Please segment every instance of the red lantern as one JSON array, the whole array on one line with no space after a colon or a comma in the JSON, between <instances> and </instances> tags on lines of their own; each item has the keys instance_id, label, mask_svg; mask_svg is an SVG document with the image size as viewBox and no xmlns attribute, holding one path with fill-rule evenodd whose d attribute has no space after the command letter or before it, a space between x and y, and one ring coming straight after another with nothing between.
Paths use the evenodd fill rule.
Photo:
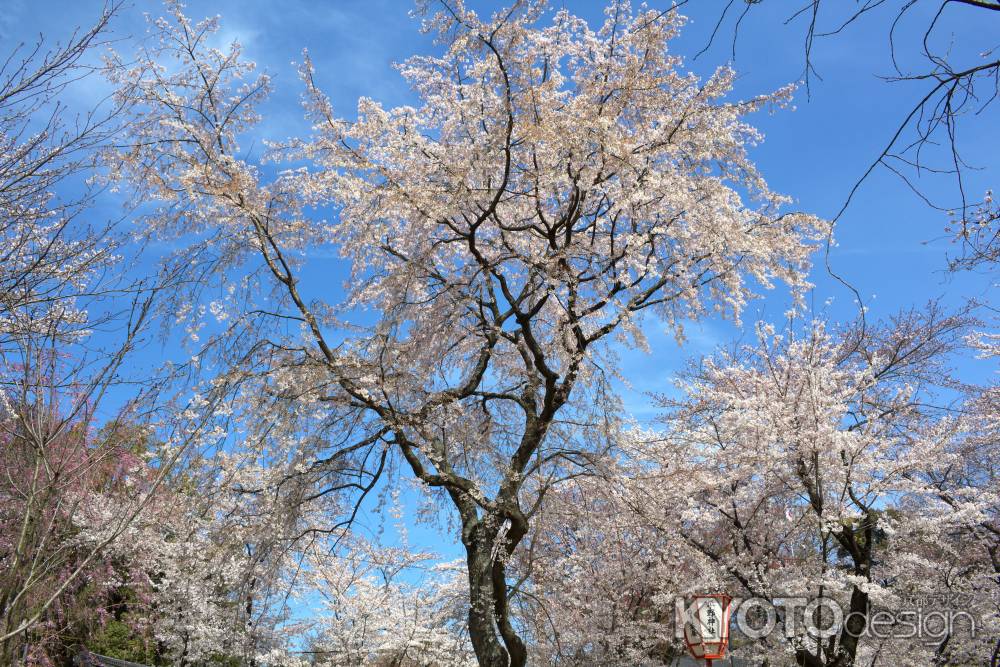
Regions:
<instances>
[{"instance_id":1,"label":"red lantern","mask_svg":"<svg viewBox=\"0 0 1000 667\"><path fill-rule=\"evenodd\" d=\"M690 654L697 659L705 659L707 667L711 667L712 660L724 658L729 639L730 609L731 597L724 594L694 596L690 615L684 624L684 637Z\"/></svg>"}]
</instances>

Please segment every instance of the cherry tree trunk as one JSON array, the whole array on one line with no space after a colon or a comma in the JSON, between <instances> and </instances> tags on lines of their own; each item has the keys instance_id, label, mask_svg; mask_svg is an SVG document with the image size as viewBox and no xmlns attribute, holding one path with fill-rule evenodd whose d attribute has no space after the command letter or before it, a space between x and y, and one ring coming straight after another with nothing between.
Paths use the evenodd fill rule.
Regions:
<instances>
[{"instance_id":1,"label":"cherry tree trunk","mask_svg":"<svg viewBox=\"0 0 1000 667\"><path fill-rule=\"evenodd\" d=\"M481 520L464 541L467 553L467 564L470 592L470 605L468 617L470 637L480 667L525 667L527 660L526 646L514 629L509 617L506 587L506 572L501 549L494 547L498 534L497 528L488 528Z\"/></svg>"}]
</instances>

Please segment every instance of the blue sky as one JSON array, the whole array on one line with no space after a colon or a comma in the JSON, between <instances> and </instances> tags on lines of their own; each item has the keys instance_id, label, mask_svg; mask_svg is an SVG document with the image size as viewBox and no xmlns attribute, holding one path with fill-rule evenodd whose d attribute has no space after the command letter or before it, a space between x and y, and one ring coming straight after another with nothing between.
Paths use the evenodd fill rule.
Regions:
<instances>
[{"instance_id":1,"label":"blue sky","mask_svg":"<svg viewBox=\"0 0 1000 667\"><path fill-rule=\"evenodd\" d=\"M893 15L887 6L835 36L817 40L812 57L821 80L813 78L810 97L802 87L796 96L795 109L759 115L751 120L766 133L766 141L751 153L773 189L794 197L797 208L829 218L840 209L848 192L925 89L926 84L889 84L878 77L893 73L886 33ZM222 16L222 40L240 39L248 57L273 76L277 92L266 108L261 134L275 141L305 131L297 99L301 90L292 61L300 61L302 48L308 48L317 67L317 80L342 115L352 116L358 96L369 96L389 105L412 102L413 97L391 63L434 49L428 36L420 34L408 0L191 0L186 11L194 18L217 14ZM989 275L946 273L946 253L956 249L943 235L945 215L929 208L896 177L881 168L867 180L838 224L830 262L861 294L875 318L937 297L956 306L971 296L985 297L993 284ZM784 25L793 3L760 3L741 24L735 62L731 53L733 17L721 28L715 45L696 59L691 59L706 43L726 0L698 0L682 9L692 20L672 47L693 71L703 74L731 61L740 76L733 97L748 98L800 79L803 69L804 19ZM688 344L680 350L670 336L651 328L652 356L623 351L624 372L634 383L627 400L637 416L650 416L643 391L662 390L687 359L738 338L742 331L728 323L712 320L690 327ZM40 32L53 39L90 20L101 0L6 0L0 19L0 43L8 47L18 41L32 41ZM967 161L982 170L968 172L967 189L973 199L994 185L1000 161L1000 130L994 106L981 116L962 118L960 139ZM960 60L992 46L990 35L999 34L998 17L955 5L944 16L938 39ZM826 274L819 256L812 301L832 319L850 319L857 312L853 294ZM934 2L918 7L901 23L896 39L903 68L920 66L914 55ZM145 31L143 13L160 14L159 3L140 0L127 7L115 25L116 36L141 35ZM781 288L751 307L744 318L779 321L789 302ZM596 22L602 4L594 0L554 2ZM944 204L954 202L952 184L924 178L921 187ZM327 285L342 278L340 267L331 262L311 266L309 275ZM984 362L965 362L962 371L968 378L983 380L995 371ZM103 92L96 82L69 101L83 104ZM500 4L476 1L474 7L492 7ZM666 7L666 3L651 0L652 7Z\"/></svg>"}]
</instances>

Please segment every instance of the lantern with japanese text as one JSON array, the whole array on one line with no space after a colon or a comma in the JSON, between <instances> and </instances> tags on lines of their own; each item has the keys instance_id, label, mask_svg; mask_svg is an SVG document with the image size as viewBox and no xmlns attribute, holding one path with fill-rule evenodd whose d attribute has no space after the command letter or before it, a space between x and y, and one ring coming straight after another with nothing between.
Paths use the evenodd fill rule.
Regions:
<instances>
[{"instance_id":1,"label":"lantern with japanese text","mask_svg":"<svg viewBox=\"0 0 1000 667\"><path fill-rule=\"evenodd\" d=\"M730 612L731 598L726 594L696 595L684 625L684 638L691 655L697 659L705 659L707 667L711 667L712 660L724 658L729 639Z\"/></svg>"}]
</instances>

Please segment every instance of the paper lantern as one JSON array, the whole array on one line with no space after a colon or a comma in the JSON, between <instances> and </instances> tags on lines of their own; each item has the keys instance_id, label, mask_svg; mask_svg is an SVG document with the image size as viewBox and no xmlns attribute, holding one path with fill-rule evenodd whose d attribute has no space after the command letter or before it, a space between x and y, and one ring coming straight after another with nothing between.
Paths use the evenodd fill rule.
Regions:
<instances>
[{"instance_id":1,"label":"paper lantern","mask_svg":"<svg viewBox=\"0 0 1000 667\"><path fill-rule=\"evenodd\" d=\"M731 597L724 594L694 596L690 615L684 624L684 637L690 654L697 659L705 659L708 666L712 660L724 658L729 639L730 612Z\"/></svg>"}]
</instances>

